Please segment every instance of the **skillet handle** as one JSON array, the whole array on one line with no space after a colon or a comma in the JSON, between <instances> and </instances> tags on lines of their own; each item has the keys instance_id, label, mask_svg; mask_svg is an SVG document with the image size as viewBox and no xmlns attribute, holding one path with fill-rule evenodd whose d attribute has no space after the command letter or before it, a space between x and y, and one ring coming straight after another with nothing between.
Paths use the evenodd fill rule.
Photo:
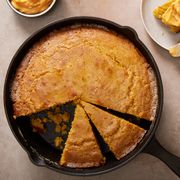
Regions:
<instances>
[{"instance_id":1,"label":"skillet handle","mask_svg":"<svg viewBox=\"0 0 180 180\"><path fill-rule=\"evenodd\" d=\"M154 136L150 142L144 150L143 152L146 153L150 154L158 158L167 164L172 171L174 171L175 174L180 177L180 158L172 154L162 147L158 141L155 136Z\"/></svg>"}]
</instances>

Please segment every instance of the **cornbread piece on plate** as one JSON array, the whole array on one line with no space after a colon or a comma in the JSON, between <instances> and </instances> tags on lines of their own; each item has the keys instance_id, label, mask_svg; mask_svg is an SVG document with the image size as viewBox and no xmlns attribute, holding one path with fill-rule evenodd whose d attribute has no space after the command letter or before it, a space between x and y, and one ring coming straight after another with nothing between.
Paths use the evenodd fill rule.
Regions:
<instances>
[{"instance_id":1,"label":"cornbread piece on plate","mask_svg":"<svg viewBox=\"0 0 180 180\"><path fill-rule=\"evenodd\" d=\"M105 159L102 154L98 144L94 135L89 121L87 116L84 111L83 108L78 105L77 105L75 113L75 117L72 123L72 127L69 133L68 138L66 142L60 162L61 165L70 167L75 168L86 168L90 167L99 166L105 163Z\"/></svg>"},{"instance_id":2,"label":"cornbread piece on plate","mask_svg":"<svg viewBox=\"0 0 180 180\"><path fill-rule=\"evenodd\" d=\"M157 99L156 84L154 76L152 71L142 54L138 50L131 42L124 37L108 30L97 26L82 26L80 25L54 31L43 38L32 47L24 58L19 68L16 73L12 86L12 96L14 112L14 116L19 116L26 115L40 111L56 105L79 99L119 111L124 113L128 113L149 120L154 120Z\"/></svg>"},{"instance_id":3,"label":"cornbread piece on plate","mask_svg":"<svg viewBox=\"0 0 180 180\"><path fill-rule=\"evenodd\" d=\"M170 28L172 32L180 32L180 0L170 0L168 1L162 5L158 7L155 9L154 9L153 13L155 17L159 19Z\"/></svg>"},{"instance_id":4,"label":"cornbread piece on plate","mask_svg":"<svg viewBox=\"0 0 180 180\"><path fill-rule=\"evenodd\" d=\"M163 14L165 13L172 3L173 3L177 0L168 0L167 2L160 6L159 6L155 9L154 9L153 13L156 18L161 19L162 19Z\"/></svg>"},{"instance_id":5,"label":"cornbread piece on plate","mask_svg":"<svg viewBox=\"0 0 180 180\"><path fill-rule=\"evenodd\" d=\"M122 119L108 113L96 107L95 106L85 102L81 102L81 103L89 117L92 121L95 126L100 133L104 140L106 142L110 149L118 160L125 156L126 155L133 150L142 139L146 131L143 129Z\"/></svg>"},{"instance_id":6,"label":"cornbread piece on plate","mask_svg":"<svg viewBox=\"0 0 180 180\"><path fill-rule=\"evenodd\" d=\"M180 57L180 43L179 43L175 45L169 49L169 53L174 57Z\"/></svg>"}]
</instances>

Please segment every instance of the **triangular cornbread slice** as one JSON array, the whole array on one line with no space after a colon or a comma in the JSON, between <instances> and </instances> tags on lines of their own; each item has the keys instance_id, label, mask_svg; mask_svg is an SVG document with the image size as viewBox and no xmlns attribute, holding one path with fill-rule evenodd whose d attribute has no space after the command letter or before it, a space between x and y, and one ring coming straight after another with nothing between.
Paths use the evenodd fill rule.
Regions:
<instances>
[{"instance_id":1,"label":"triangular cornbread slice","mask_svg":"<svg viewBox=\"0 0 180 180\"><path fill-rule=\"evenodd\" d=\"M166 25L170 25L171 27L171 25L176 27L180 27L180 0L177 0L169 6L167 10L162 16L162 22L166 24Z\"/></svg>"},{"instance_id":2,"label":"triangular cornbread slice","mask_svg":"<svg viewBox=\"0 0 180 180\"><path fill-rule=\"evenodd\" d=\"M177 20L179 19L178 12L179 9L178 8L180 1L178 0L170 0L168 1L162 5L157 7L158 8L154 9L153 13L155 17L161 20L164 24L168 25L172 32L178 32L180 31L180 27L178 25L179 21ZM176 8L175 6L176 3Z\"/></svg>"},{"instance_id":3,"label":"triangular cornbread slice","mask_svg":"<svg viewBox=\"0 0 180 180\"><path fill-rule=\"evenodd\" d=\"M120 159L133 150L143 137L146 131L143 129L137 126L111 114L100 109L95 106L85 102L81 102L81 103L89 117L92 121L95 126L100 133L104 140L106 142L110 149L118 160Z\"/></svg>"},{"instance_id":4,"label":"triangular cornbread slice","mask_svg":"<svg viewBox=\"0 0 180 180\"><path fill-rule=\"evenodd\" d=\"M105 163L105 159L102 154L91 127L90 123L86 114L82 107L78 105L77 105L74 119L72 123L72 126L67 139L60 162L61 165L70 167L75 168L86 168L90 167L99 166Z\"/></svg>"},{"instance_id":5,"label":"triangular cornbread slice","mask_svg":"<svg viewBox=\"0 0 180 180\"><path fill-rule=\"evenodd\" d=\"M162 5L157 7L158 8L154 9L153 13L156 18L161 19L162 19L163 14L164 14L172 3L176 1L177 0L170 0L168 1Z\"/></svg>"}]
</instances>

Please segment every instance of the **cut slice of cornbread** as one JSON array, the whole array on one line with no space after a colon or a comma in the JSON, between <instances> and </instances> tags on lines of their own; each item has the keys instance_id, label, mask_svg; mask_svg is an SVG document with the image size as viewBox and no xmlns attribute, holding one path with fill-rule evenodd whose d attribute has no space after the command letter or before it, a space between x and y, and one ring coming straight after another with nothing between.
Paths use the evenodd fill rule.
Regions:
<instances>
[{"instance_id":1,"label":"cut slice of cornbread","mask_svg":"<svg viewBox=\"0 0 180 180\"><path fill-rule=\"evenodd\" d=\"M167 2L160 6L159 6L155 9L154 9L153 13L156 18L161 19L162 19L162 16L173 2L177 1L175 0L168 0Z\"/></svg>"},{"instance_id":2,"label":"cut slice of cornbread","mask_svg":"<svg viewBox=\"0 0 180 180\"><path fill-rule=\"evenodd\" d=\"M72 123L72 127L69 133L68 138L66 142L60 162L61 165L70 167L75 168L85 168L90 167L99 166L105 163L105 159L102 154L91 127L90 123L87 116L84 111L83 108L78 105L77 105L74 119Z\"/></svg>"},{"instance_id":3,"label":"cut slice of cornbread","mask_svg":"<svg viewBox=\"0 0 180 180\"><path fill-rule=\"evenodd\" d=\"M88 103L84 102L81 101L81 104L97 129L102 137L109 147L110 149L118 160L125 156L126 155L133 150L142 139L144 135L146 132L145 130L135 125L130 123L123 119L110 114L100 109L95 106Z\"/></svg>"}]
</instances>

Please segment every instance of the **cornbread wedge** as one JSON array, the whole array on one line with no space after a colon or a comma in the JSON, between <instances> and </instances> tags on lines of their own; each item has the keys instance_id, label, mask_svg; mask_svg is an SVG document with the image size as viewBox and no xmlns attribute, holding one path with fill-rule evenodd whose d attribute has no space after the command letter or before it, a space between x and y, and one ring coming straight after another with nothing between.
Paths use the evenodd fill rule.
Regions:
<instances>
[{"instance_id":1,"label":"cornbread wedge","mask_svg":"<svg viewBox=\"0 0 180 180\"><path fill-rule=\"evenodd\" d=\"M156 18L161 19L162 19L162 16L167 10L172 3L176 1L177 0L168 0L167 2L160 6L155 9L154 9L153 13Z\"/></svg>"},{"instance_id":2,"label":"cornbread wedge","mask_svg":"<svg viewBox=\"0 0 180 180\"><path fill-rule=\"evenodd\" d=\"M164 4L163 5L156 8L153 12L154 16L162 21L165 25L169 26L170 30L173 32L180 32L180 0L170 0L168 1Z\"/></svg>"},{"instance_id":3,"label":"cornbread wedge","mask_svg":"<svg viewBox=\"0 0 180 180\"><path fill-rule=\"evenodd\" d=\"M108 113L90 104L85 102L81 102L82 105L89 117L92 121L102 137L109 147L112 152L114 153L115 157L119 160L133 150L142 139L146 131L143 129L122 119Z\"/></svg>"},{"instance_id":4,"label":"cornbread wedge","mask_svg":"<svg viewBox=\"0 0 180 180\"><path fill-rule=\"evenodd\" d=\"M180 28L180 0L177 0L171 4L162 16L162 22L167 25L170 26L171 26L175 27Z\"/></svg>"},{"instance_id":5,"label":"cornbread wedge","mask_svg":"<svg viewBox=\"0 0 180 180\"><path fill-rule=\"evenodd\" d=\"M85 168L99 166L105 163L105 158L102 154L98 144L94 135L90 124L88 118L83 109L83 108L78 105L77 105L74 119L72 123L72 127L69 133L68 138L66 142L60 162L61 165L66 166L73 168Z\"/></svg>"}]
</instances>

